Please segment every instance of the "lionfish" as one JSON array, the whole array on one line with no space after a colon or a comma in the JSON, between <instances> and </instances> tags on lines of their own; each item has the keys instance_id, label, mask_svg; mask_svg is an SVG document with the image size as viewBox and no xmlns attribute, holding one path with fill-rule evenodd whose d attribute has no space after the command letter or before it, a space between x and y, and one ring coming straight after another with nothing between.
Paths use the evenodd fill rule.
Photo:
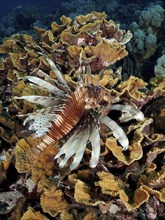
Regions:
<instances>
[{"instance_id":1,"label":"lionfish","mask_svg":"<svg viewBox=\"0 0 165 220\"><path fill-rule=\"evenodd\" d=\"M45 96L31 95L19 97L13 97L16 99L23 99L33 103L41 105L43 107L35 112L26 114L26 118L23 123L23 125L29 124L28 130L34 132L35 137L42 137L40 142L36 148L38 152L42 152L46 147L55 142L66 137L66 141L54 158L55 160L60 158L59 167L63 168L72 156L73 160L70 166L70 170L76 169L82 160L84 152L88 143L90 143L92 148L90 163L90 168L95 168L99 162L100 152L100 127L102 123L109 128L114 136L120 144L123 150L127 150L129 145L128 139L123 129L113 120L104 113L110 110L115 110L124 112L128 112L130 116L126 121L133 119L140 120L144 120L144 116L142 112L130 105L118 104L105 104L103 99L106 89L98 85L94 85L90 82L86 86L81 79L79 81L75 91L72 91L68 85L62 74L53 62L48 57L44 56L53 71L57 77L57 81L39 69L37 73L39 77L33 76L27 76L20 78L29 82L34 86L49 92L50 96Z\"/></svg>"}]
</instances>

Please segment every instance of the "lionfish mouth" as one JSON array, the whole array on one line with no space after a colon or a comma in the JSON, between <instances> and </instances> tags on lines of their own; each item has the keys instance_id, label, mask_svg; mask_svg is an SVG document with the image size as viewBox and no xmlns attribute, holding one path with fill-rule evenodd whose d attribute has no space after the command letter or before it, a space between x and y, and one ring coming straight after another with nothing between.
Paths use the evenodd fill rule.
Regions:
<instances>
[{"instance_id":1,"label":"lionfish mouth","mask_svg":"<svg viewBox=\"0 0 165 220\"><path fill-rule=\"evenodd\" d=\"M92 147L91 152L90 167L92 168L96 167L99 161L100 153L100 124L103 124L111 130L113 135L118 141L123 149L123 150L127 150L129 145L128 139L123 129L113 120L103 113L107 110L115 110L129 113L128 121L133 119L140 120L144 120L144 116L142 112L132 106L119 104L109 105L104 105L99 109L94 105L89 103L96 103L100 102L101 93L104 88L94 86L90 84L86 87L80 80L74 92L70 89L61 73L53 62L48 57L44 56L54 73L56 73L58 80L55 80L42 71L40 69L36 74L40 77L32 76L27 76L20 78L29 81L32 85L47 91L51 95L47 96L41 96L33 95L18 97L13 97L16 99L23 99L42 106L43 107L35 112L24 115L20 115L26 117L23 124L29 124L29 131L33 131L36 137L41 137L42 141L38 144L36 148L39 153L45 149L46 147L55 142L62 139L71 134L55 156L54 159L59 161L59 167L61 168L65 166L70 158L74 158L69 168L72 170L77 168L82 159L88 142L90 142ZM39 77L45 78L43 80ZM92 87L92 93L90 92Z\"/></svg>"}]
</instances>

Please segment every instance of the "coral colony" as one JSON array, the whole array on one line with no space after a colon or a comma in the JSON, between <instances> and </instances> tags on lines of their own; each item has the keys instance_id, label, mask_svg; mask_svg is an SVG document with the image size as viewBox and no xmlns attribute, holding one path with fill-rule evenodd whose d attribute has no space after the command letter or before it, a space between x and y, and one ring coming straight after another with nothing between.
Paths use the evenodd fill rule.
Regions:
<instances>
[{"instance_id":1,"label":"coral colony","mask_svg":"<svg viewBox=\"0 0 165 220\"><path fill-rule=\"evenodd\" d=\"M0 106L0 129L2 140L2 151L0 155L0 186L6 185L4 192L0 193L0 203L8 205L6 209L0 209L0 214L15 219L27 220L40 219L47 220L51 218L56 219L136 219L145 218L152 219L163 216L165 197L164 179L165 175L164 157L165 147L164 125L165 115L165 76L163 67L164 61L164 54L155 63L155 76L148 83L133 75L124 78L120 64L126 66L126 63L117 62L128 56L127 45L136 66L140 71L142 61L152 56L157 47L156 43L151 52L141 42L148 44L150 39L156 42L158 31L163 20L162 10L161 6L156 9L161 14L159 24L155 18L151 23L157 27L149 30L143 25L148 14L142 13L140 25L135 31L135 22L131 31L125 31L112 20L108 20L106 14L94 11L88 14L77 16L73 19L65 16L61 16L61 24L52 21L50 31L38 27L34 28L37 38L27 34L17 34L5 39L0 47L0 53L6 55L0 59L0 69L1 73L0 90L1 99ZM139 56L139 48L145 49L143 56ZM146 38L140 38L139 32L143 35L148 34ZM133 31L135 38L131 35Z\"/></svg>"}]
</instances>

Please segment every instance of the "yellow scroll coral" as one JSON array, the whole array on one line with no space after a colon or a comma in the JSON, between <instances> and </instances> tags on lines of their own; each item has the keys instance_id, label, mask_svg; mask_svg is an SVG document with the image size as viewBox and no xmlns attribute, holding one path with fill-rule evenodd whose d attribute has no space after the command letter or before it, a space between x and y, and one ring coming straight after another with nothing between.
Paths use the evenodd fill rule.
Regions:
<instances>
[{"instance_id":1,"label":"yellow scroll coral","mask_svg":"<svg viewBox=\"0 0 165 220\"><path fill-rule=\"evenodd\" d=\"M114 177L112 174L104 172L98 172L97 175L99 176L100 180L97 184L96 182L95 184L100 186L103 193L108 195L115 196L119 194L119 190L121 189L122 181L120 180L115 179L115 175Z\"/></svg>"},{"instance_id":2,"label":"yellow scroll coral","mask_svg":"<svg viewBox=\"0 0 165 220\"><path fill-rule=\"evenodd\" d=\"M75 187L75 192L74 197L77 202L86 204L90 204L91 198L89 192L88 193L89 189L88 186L86 184L79 180L77 180Z\"/></svg>"},{"instance_id":3,"label":"yellow scroll coral","mask_svg":"<svg viewBox=\"0 0 165 220\"><path fill-rule=\"evenodd\" d=\"M47 220L49 219L38 211L36 211L31 207L28 208L28 209L23 215L21 219L22 220Z\"/></svg>"},{"instance_id":4,"label":"yellow scroll coral","mask_svg":"<svg viewBox=\"0 0 165 220\"><path fill-rule=\"evenodd\" d=\"M30 138L22 139L19 141L18 142L15 149L16 163L16 169L21 173L32 173L32 179L36 182L37 182L46 176L50 176L52 175L53 167L53 159L54 155L57 151L57 148L52 145L45 149L45 151L40 155L37 154L35 150L35 148L39 140L32 137L28 137Z\"/></svg>"},{"instance_id":5,"label":"yellow scroll coral","mask_svg":"<svg viewBox=\"0 0 165 220\"><path fill-rule=\"evenodd\" d=\"M53 185L51 188L45 190L42 194L40 199L42 208L43 208L43 211L50 214L50 215L54 217L59 213L60 213L66 209L68 205L65 200L64 200L62 191L61 190L57 190Z\"/></svg>"},{"instance_id":6,"label":"yellow scroll coral","mask_svg":"<svg viewBox=\"0 0 165 220\"><path fill-rule=\"evenodd\" d=\"M139 207L149 199L149 195L147 191L141 188L139 188L134 192L133 201L131 201L132 199L130 200L129 196L122 190L121 192L120 190L120 198L128 210L129 211L134 210L132 209L137 209Z\"/></svg>"}]
</instances>

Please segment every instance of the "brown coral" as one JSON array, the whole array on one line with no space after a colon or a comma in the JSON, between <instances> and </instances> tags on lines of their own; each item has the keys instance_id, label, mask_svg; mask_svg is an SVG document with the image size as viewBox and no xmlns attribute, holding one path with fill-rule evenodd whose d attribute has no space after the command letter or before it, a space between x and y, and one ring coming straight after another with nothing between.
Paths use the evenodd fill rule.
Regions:
<instances>
[{"instance_id":1,"label":"brown coral","mask_svg":"<svg viewBox=\"0 0 165 220\"><path fill-rule=\"evenodd\" d=\"M26 139L21 139L17 144L15 150L16 159L16 163L15 165L17 169L20 173L28 173L32 172L32 177L35 182L37 182L45 176L50 176L52 175L53 163L53 159L54 155L57 151L57 148L56 148L52 145L45 149L45 151L40 155L37 154L35 148L38 142L39 141L33 138L34 137L30 137Z\"/></svg>"},{"instance_id":2,"label":"brown coral","mask_svg":"<svg viewBox=\"0 0 165 220\"><path fill-rule=\"evenodd\" d=\"M28 208L28 209L23 215L21 219L22 220L48 220L48 218L40 213L39 211L33 211L35 210L31 207Z\"/></svg>"},{"instance_id":3,"label":"brown coral","mask_svg":"<svg viewBox=\"0 0 165 220\"><path fill-rule=\"evenodd\" d=\"M129 197L127 195L124 191L120 191L120 198L123 202L129 211L135 209L137 209L141 205L147 201L148 201L149 197L149 195L146 190L142 189L143 188L139 188L134 192L133 201L134 202L129 202Z\"/></svg>"},{"instance_id":4,"label":"brown coral","mask_svg":"<svg viewBox=\"0 0 165 220\"><path fill-rule=\"evenodd\" d=\"M56 190L52 188L53 189L45 190L45 191L41 196L41 205L43 209L43 211L48 213L52 216L54 217L59 213L60 213L65 209L67 208L67 204L64 200L62 196L62 194L61 190Z\"/></svg>"}]
</instances>

